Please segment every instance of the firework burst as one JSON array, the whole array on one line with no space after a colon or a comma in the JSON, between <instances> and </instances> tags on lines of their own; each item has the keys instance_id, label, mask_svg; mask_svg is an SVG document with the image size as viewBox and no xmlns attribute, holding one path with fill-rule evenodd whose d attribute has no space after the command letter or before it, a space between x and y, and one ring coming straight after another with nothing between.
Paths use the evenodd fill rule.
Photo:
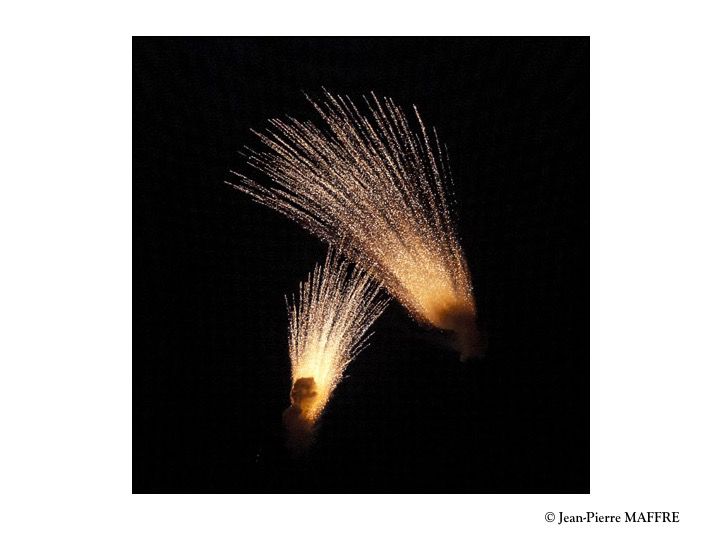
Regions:
<instances>
[{"instance_id":1,"label":"firework burst","mask_svg":"<svg viewBox=\"0 0 720 540\"><path fill-rule=\"evenodd\" d=\"M390 98L365 97L366 113L362 113L350 99L325 92L323 102L310 101L323 120L323 128L291 118L270 120L271 127L264 133L255 132L267 148L262 151L249 151L248 162L253 168L267 175L273 183L267 187L235 171L240 181L232 186L250 195L257 201L284 214L331 245L336 246L377 280L419 321L454 333L456 347L464 358L480 354L480 340L476 324L476 309L468 267L455 229L446 182L451 180L447 159L434 130L430 136L417 110L413 107L415 128L400 108Z\"/></svg>"},{"instance_id":2,"label":"firework burst","mask_svg":"<svg viewBox=\"0 0 720 540\"><path fill-rule=\"evenodd\" d=\"M352 267L330 249L324 264L315 268L306 281L300 284L299 295L288 302L289 328L289 352L292 376L291 407L285 412L285 423L294 442L300 441L311 432L348 365L358 354L367 342L369 328L385 309L388 301L380 297L380 285L358 266Z\"/></svg>"}]
</instances>

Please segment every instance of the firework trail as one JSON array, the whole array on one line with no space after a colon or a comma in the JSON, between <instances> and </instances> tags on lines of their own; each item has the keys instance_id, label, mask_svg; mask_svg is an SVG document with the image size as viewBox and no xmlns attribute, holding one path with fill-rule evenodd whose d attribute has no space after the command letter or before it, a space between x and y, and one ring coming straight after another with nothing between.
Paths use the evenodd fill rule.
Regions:
<instances>
[{"instance_id":1,"label":"firework trail","mask_svg":"<svg viewBox=\"0 0 720 540\"><path fill-rule=\"evenodd\" d=\"M307 446L312 436L312 430L349 363L355 358L365 345L369 337L368 329L384 310L388 301L380 297L380 285L357 266L353 268L330 249L324 265L315 267L308 280L300 284L299 294L288 303L289 327L288 338L292 377L291 406L284 412L284 421L291 443L296 447Z\"/></svg>"},{"instance_id":2,"label":"firework trail","mask_svg":"<svg viewBox=\"0 0 720 540\"><path fill-rule=\"evenodd\" d=\"M455 346L463 358L480 355L482 347L476 323L476 309L468 267L455 229L445 180L451 181L448 164L434 129L431 138L415 107L415 130L401 109L390 98L364 98L367 114L363 115L348 97L334 96L326 91L324 101L316 102L308 98L323 120L323 130L310 122L273 119L266 133L256 133L267 148L263 151L249 151L248 164L272 179L268 188L238 172L239 183L231 185L250 195L257 201L284 214L331 245L342 246L343 252L379 281L419 322L453 332Z\"/></svg>"}]
</instances>

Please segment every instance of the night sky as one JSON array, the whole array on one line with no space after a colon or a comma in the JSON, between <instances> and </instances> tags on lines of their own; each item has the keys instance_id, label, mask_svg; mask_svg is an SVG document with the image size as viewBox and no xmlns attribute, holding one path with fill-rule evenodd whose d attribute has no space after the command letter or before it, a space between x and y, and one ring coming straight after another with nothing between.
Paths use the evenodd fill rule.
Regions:
<instances>
[{"instance_id":1,"label":"night sky","mask_svg":"<svg viewBox=\"0 0 720 540\"><path fill-rule=\"evenodd\" d=\"M133 235L134 239L133 488L134 493L178 492L589 493L589 38L133 38ZM390 97L406 109L414 104L448 147L458 205L459 232L474 282L476 300L488 333L487 357L462 364L441 333L417 325L395 301L374 327L372 342L348 369L323 415L314 448L304 460L292 460L284 447L281 414L289 403L290 380L285 299L325 255L325 246L294 223L223 183L245 165L238 151L245 146L261 147L250 129L262 129L273 116L318 120L302 92L318 97L322 87L357 98L372 91Z\"/></svg>"}]
</instances>

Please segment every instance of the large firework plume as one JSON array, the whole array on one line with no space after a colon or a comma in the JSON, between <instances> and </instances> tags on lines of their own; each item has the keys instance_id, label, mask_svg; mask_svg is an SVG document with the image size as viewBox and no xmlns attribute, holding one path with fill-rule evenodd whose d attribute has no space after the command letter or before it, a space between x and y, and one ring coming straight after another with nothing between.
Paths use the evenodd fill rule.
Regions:
<instances>
[{"instance_id":1,"label":"large firework plume","mask_svg":"<svg viewBox=\"0 0 720 540\"><path fill-rule=\"evenodd\" d=\"M284 419L292 444L301 447L309 442L312 430L349 363L355 358L365 345L369 336L368 329L387 306L387 300L380 297L380 285L358 266L352 267L331 250L323 266L316 266L307 281L300 284L299 294L288 303L289 327L289 352L292 376L291 407L285 411Z\"/></svg>"},{"instance_id":2,"label":"large firework plume","mask_svg":"<svg viewBox=\"0 0 720 540\"><path fill-rule=\"evenodd\" d=\"M450 181L449 167L435 131L430 136L415 107L413 124L390 98L365 97L365 114L347 97L335 96L326 92L324 102L310 101L324 122L322 128L310 122L272 119L266 132L257 134L266 147L264 151L250 151L248 161L251 166L269 177L272 184L265 186L238 172L236 188L251 195L255 200L286 215L331 245L336 246L382 284L419 321L453 333L456 346L463 358L479 354L481 345L476 323L476 309L468 267L454 225L446 182Z\"/></svg>"}]
</instances>

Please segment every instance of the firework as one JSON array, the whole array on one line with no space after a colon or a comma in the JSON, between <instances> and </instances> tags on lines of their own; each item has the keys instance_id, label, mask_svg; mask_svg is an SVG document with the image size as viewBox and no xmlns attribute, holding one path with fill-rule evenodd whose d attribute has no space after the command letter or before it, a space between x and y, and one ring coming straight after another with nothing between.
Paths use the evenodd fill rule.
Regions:
<instances>
[{"instance_id":1,"label":"firework","mask_svg":"<svg viewBox=\"0 0 720 540\"><path fill-rule=\"evenodd\" d=\"M301 443L307 439L349 363L358 355L367 342L369 328L386 307L388 301L380 297L380 285L357 266L352 267L330 249L324 264L315 268L306 281L300 284L299 294L288 303L289 327L288 339L292 378L291 407L285 412L284 419L293 443Z\"/></svg>"},{"instance_id":2,"label":"firework","mask_svg":"<svg viewBox=\"0 0 720 540\"><path fill-rule=\"evenodd\" d=\"M419 322L454 332L455 345L463 358L480 354L480 340L476 324L476 309L468 267L456 232L446 183L451 181L448 163L435 131L430 136L415 107L413 124L391 98L365 97L365 115L350 99L325 92L325 101L310 101L324 122L322 127L292 119L270 121L271 127L264 133L255 132L267 148L262 151L249 151L248 160L250 166L270 177L271 185L265 186L235 171L240 181L232 186L250 195L257 201L284 214L331 245L336 246L382 284Z\"/></svg>"}]
</instances>

